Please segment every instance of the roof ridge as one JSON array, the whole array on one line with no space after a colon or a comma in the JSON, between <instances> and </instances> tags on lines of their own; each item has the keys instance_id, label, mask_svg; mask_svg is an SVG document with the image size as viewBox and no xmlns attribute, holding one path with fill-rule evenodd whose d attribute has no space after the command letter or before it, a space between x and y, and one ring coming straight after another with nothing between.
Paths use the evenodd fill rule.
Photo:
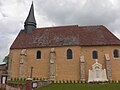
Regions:
<instances>
[{"instance_id":1,"label":"roof ridge","mask_svg":"<svg viewBox=\"0 0 120 90\"><path fill-rule=\"evenodd\" d=\"M91 25L87 26L78 26L81 27L87 27L85 28L90 27L106 27L103 25Z\"/></svg>"},{"instance_id":2,"label":"roof ridge","mask_svg":"<svg viewBox=\"0 0 120 90\"><path fill-rule=\"evenodd\" d=\"M46 27L36 28L37 29L47 29L54 28L58 28L71 27L78 27L78 25L66 25L64 26L58 26L48 27L50 26Z\"/></svg>"},{"instance_id":3,"label":"roof ridge","mask_svg":"<svg viewBox=\"0 0 120 90\"><path fill-rule=\"evenodd\" d=\"M63 26L57 26L49 27L51 26L45 27L36 28L35 30L44 29L59 28L69 27L73 27L83 28L96 27L106 27L103 25L95 25L85 26L73 25L67 25ZM20 29L23 30L25 29Z\"/></svg>"}]
</instances>

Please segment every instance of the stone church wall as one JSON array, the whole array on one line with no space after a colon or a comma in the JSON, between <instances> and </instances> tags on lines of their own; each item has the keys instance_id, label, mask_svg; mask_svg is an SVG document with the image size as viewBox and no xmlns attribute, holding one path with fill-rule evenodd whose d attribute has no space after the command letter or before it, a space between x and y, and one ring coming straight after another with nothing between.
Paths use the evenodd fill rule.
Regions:
<instances>
[{"instance_id":1,"label":"stone church wall","mask_svg":"<svg viewBox=\"0 0 120 90\"><path fill-rule=\"evenodd\" d=\"M88 70L92 68L92 64L96 62L95 61L92 57L92 51L96 50L97 52L98 50L98 62L102 64L103 68L105 68L105 54L109 54L110 58L110 60L112 71L112 79L115 80L120 80L120 57L119 58L114 58L113 55L113 51L114 49L118 49L120 51L120 46L85 46L79 47L81 46L70 46L66 47L54 47L55 49L55 80L80 80L80 57L83 56L84 56L85 62L85 80L89 79L88 78ZM24 62L24 73L23 77L28 78L26 77L30 77L31 70L30 70L32 65L33 68L32 73L32 77L39 78L45 78L49 79L50 75L50 52L51 48L37 48L33 49L26 49L26 58ZM9 71L13 72L10 74L10 78L14 78L19 77L19 73L20 67L19 68L20 62L20 53L22 49L15 49L10 51L12 52L11 56L11 70ZM73 58L71 59L67 59L66 57L66 53L67 49L71 49L73 53ZM41 51L41 59L38 60L34 57L36 56L36 51L39 50ZM119 56L120 56L120 52L119 54Z\"/></svg>"}]
</instances>

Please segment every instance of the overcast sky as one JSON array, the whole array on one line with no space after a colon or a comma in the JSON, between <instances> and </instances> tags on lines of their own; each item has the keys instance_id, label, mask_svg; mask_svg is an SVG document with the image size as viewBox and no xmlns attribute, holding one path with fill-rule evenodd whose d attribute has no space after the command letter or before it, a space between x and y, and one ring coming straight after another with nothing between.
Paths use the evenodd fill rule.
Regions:
<instances>
[{"instance_id":1,"label":"overcast sky","mask_svg":"<svg viewBox=\"0 0 120 90\"><path fill-rule=\"evenodd\" d=\"M85 25L83 26L90 25L104 25L120 39L120 0L33 0L34 3L34 8L37 25L37 27L45 27L50 26L69 25ZM32 0L0 0L0 62L2 62L3 58L9 53L9 49L12 43L16 37L20 30L24 28L24 22L27 17L32 1Z\"/></svg>"}]
</instances>

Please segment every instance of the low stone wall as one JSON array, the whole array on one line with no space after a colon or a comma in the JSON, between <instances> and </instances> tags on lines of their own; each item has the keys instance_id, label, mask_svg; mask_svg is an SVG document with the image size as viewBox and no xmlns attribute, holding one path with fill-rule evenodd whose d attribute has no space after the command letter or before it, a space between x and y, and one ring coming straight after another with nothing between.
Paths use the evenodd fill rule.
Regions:
<instances>
[{"instance_id":1,"label":"low stone wall","mask_svg":"<svg viewBox=\"0 0 120 90\"><path fill-rule=\"evenodd\" d=\"M46 86L47 85L51 83L50 81L44 80L39 80L41 81L37 81L38 85L38 87ZM34 81L33 80L33 82L34 82Z\"/></svg>"},{"instance_id":2,"label":"low stone wall","mask_svg":"<svg viewBox=\"0 0 120 90\"><path fill-rule=\"evenodd\" d=\"M11 83L7 83L6 86L6 90L20 90L18 89L22 90L26 90L25 87L27 85L23 84L19 84Z\"/></svg>"},{"instance_id":3,"label":"low stone wall","mask_svg":"<svg viewBox=\"0 0 120 90\"><path fill-rule=\"evenodd\" d=\"M26 84L19 84L11 83L7 83L6 86L6 90L26 90ZM36 83L37 83L37 87L33 88L34 89L38 87L46 86L47 85L51 83L52 82L45 80L39 80L41 81L36 80L38 81L34 80L31 82Z\"/></svg>"}]
</instances>

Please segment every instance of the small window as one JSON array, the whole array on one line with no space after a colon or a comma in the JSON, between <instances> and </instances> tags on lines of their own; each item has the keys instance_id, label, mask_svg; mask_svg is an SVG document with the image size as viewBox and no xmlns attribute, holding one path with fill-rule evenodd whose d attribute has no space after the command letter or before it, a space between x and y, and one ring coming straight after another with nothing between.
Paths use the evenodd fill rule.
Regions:
<instances>
[{"instance_id":1,"label":"small window","mask_svg":"<svg viewBox=\"0 0 120 90\"><path fill-rule=\"evenodd\" d=\"M41 59L41 51L37 51L36 55L36 59Z\"/></svg>"},{"instance_id":2,"label":"small window","mask_svg":"<svg viewBox=\"0 0 120 90\"><path fill-rule=\"evenodd\" d=\"M93 59L98 59L98 52L97 51L93 51L92 54Z\"/></svg>"},{"instance_id":3,"label":"small window","mask_svg":"<svg viewBox=\"0 0 120 90\"><path fill-rule=\"evenodd\" d=\"M118 58L119 56L119 52L116 48L113 52L114 56L114 58Z\"/></svg>"},{"instance_id":4,"label":"small window","mask_svg":"<svg viewBox=\"0 0 120 90\"><path fill-rule=\"evenodd\" d=\"M67 51L67 59L72 59L72 51L73 50L69 49Z\"/></svg>"}]
</instances>

